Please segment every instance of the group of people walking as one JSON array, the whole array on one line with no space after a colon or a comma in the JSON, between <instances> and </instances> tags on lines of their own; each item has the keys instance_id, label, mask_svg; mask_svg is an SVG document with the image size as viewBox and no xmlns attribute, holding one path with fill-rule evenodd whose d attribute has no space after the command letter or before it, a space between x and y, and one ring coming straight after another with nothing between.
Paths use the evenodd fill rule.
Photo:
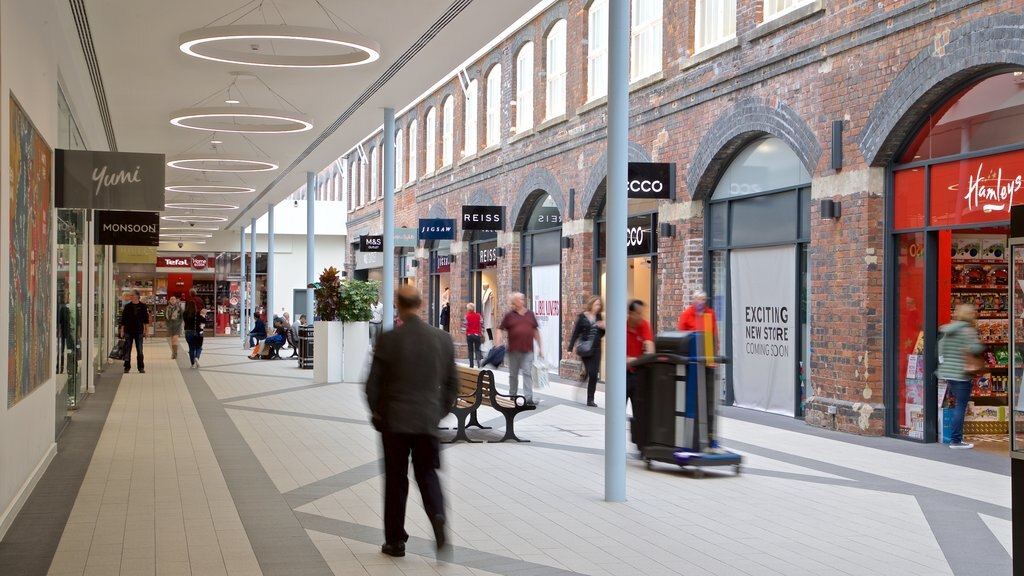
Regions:
<instances>
[{"instance_id":1,"label":"group of people walking","mask_svg":"<svg viewBox=\"0 0 1024 576\"><path fill-rule=\"evenodd\" d=\"M187 345L191 367L198 368L203 346L207 311L205 304L195 288L191 288L188 297L180 301L173 295L168 298L168 303L164 311L172 359L176 359L179 347L179 339L183 331ZM141 301L139 290L132 290L131 300L123 307L119 322L119 337L124 339L123 359L124 373L130 373L132 364L131 353L135 349L138 372L145 373L145 359L143 343L151 323L151 318L147 305Z\"/></svg>"}]
</instances>

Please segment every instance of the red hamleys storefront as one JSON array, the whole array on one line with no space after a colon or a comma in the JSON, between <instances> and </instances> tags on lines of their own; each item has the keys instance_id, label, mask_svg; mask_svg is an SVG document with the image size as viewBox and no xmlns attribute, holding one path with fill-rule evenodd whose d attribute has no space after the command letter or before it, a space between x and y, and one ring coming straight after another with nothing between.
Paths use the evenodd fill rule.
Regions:
<instances>
[{"instance_id":1,"label":"red hamleys storefront","mask_svg":"<svg viewBox=\"0 0 1024 576\"><path fill-rule=\"evenodd\" d=\"M942 441L943 418L949 418L952 412L943 409L933 374L938 364L936 349L938 327L950 321L952 310L960 303L973 303L978 310L978 334L985 346L986 371L975 379L964 432L981 440L1002 441L1008 434L1007 395L1009 354L1008 269L1009 206L1024 203L1024 74L1009 72L974 81L930 114L890 170L889 238L888 255L887 317L896 319L888 327L888 434L923 441Z\"/></svg>"}]
</instances>

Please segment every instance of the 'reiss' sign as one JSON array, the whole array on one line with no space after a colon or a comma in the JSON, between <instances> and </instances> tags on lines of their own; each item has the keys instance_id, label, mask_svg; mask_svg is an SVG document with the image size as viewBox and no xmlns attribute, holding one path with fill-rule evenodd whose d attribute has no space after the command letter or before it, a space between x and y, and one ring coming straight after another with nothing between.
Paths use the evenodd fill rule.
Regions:
<instances>
[{"instance_id":1,"label":"'reiss' sign","mask_svg":"<svg viewBox=\"0 0 1024 576\"><path fill-rule=\"evenodd\" d=\"M493 231L497 232L504 230L504 206L462 206L462 230Z\"/></svg>"}]
</instances>

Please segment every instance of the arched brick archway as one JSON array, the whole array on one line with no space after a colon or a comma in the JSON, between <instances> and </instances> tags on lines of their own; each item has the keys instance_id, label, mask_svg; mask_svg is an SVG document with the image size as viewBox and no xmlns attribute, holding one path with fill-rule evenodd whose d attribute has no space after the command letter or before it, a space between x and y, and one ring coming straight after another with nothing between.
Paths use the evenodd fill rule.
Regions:
<instances>
[{"instance_id":1,"label":"arched brick archway","mask_svg":"<svg viewBox=\"0 0 1024 576\"><path fill-rule=\"evenodd\" d=\"M959 86L973 78L1009 66L1024 66L1024 15L997 15L970 22L951 31L948 43L938 47L933 45L911 60L890 85L872 111L859 140L859 147L867 163L874 166L884 166L894 158L923 117Z\"/></svg>"},{"instance_id":2,"label":"arched brick archway","mask_svg":"<svg viewBox=\"0 0 1024 576\"><path fill-rule=\"evenodd\" d=\"M567 214L565 196L560 185L554 175L545 168L536 168L529 173L521 184L512 209L511 230L520 231L524 228L526 220L533 208L536 201L540 198L542 193L547 193L554 201L560 213L563 217Z\"/></svg>"},{"instance_id":3,"label":"arched brick archway","mask_svg":"<svg viewBox=\"0 0 1024 576\"><path fill-rule=\"evenodd\" d=\"M606 194L605 181L607 173L607 152L601 154L601 156L591 171L584 189L584 193L580 201L580 206L584 211L584 218L595 218ZM652 156L640 145L634 142L628 142L628 162L652 162Z\"/></svg>"},{"instance_id":4,"label":"arched brick archway","mask_svg":"<svg viewBox=\"0 0 1024 576\"><path fill-rule=\"evenodd\" d=\"M749 97L738 101L733 107L719 116L703 139L686 175L686 180L691 199L702 200L711 191L715 183L734 156L752 141L762 136L769 135L777 137L786 143L797 155L808 171L813 175L822 152L822 147L812 130L794 110L780 102L774 104L760 97Z\"/></svg>"}]
</instances>

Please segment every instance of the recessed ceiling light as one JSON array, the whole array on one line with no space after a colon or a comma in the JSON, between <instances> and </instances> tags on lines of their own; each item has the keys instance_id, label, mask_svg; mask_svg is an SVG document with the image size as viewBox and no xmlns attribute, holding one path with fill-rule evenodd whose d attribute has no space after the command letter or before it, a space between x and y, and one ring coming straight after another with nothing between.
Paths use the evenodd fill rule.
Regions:
<instances>
[{"instance_id":1,"label":"recessed ceiling light","mask_svg":"<svg viewBox=\"0 0 1024 576\"><path fill-rule=\"evenodd\" d=\"M284 110L261 108L211 107L209 108L193 108L178 110L171 115L169 122L179 127L218 132L263 134L303 132L312 129L313 125L309 117L300 113Z\"/></svg>"},{"instance_id":2,"label":"recessed ceiling light","mask_svg":"<svg viewBox=\"0 0 1024 576\"><path fill-rule=\"evenodd\" d=\"M170 185L165 187L166 191L173 192L197 194L239 194L255 192L255 188L242 186L220 185L194 184L180 184L176 185Z\"/></svg>"},{"instance_id":3,"label":"recessed ceiling light","mask_svg":"<svg viewBox=\"0 0 1024 576\"><path fill-rule=\"evenodd\" d=\"M222 140L214 139L210 141L211 144L218 145L223 143L223 141Z\"/></svg>"},{"instance_id":4,"label":"recessed ceiling light","mask_svg":"<svg viewBox=\"0 0 1024 576\"><path fill-rule=\"evenodd\" d=\"M365 37L332 29L283 25L260 24L256 25L234 25L199 28L186 32L179 37L179 49L186 54L204 59L230 63L272 67L317 68L353 66L372 62L380 58L380 44ZM334 47L336 53L319 55L283 54L281 48L289 43L300 43ZM276 42L274 53L259 50L259 43L262 39ZM217 46L231 43L247 45L250 49L246 50Z\"/></svg>"},{"instance_id":5,"label":"recessed ceiling light","mask_svg":"<svg viewBox=\"0 0 1024 576\"><path fill-rule=\"evenodd\" d=\"M166 203L165 208L170 209L193 210L234 210L238 209L238 206L229 204L211 203L183 202L177 203Z\"/></svg>"},{"instance_id":6,"label":"recessed ceiling light","mask_svg":"<svg viewBox=\"0 0 1024 576\"><path fill-rule=\"evenodd\" d=\"M240 102L239 100L235 99L226 99L224 102L227 104L239 104Z\"/></svg>"},{"instance_id":7,"label":"recessed ceiling light","mask_svg":"<svg viewBox=\"0 0 1024 576\"><path fill-rule=\"evenodd\" d=\"M272 171L279 169L278 165L268 161L253 158L231 155L192 154L177 157L167 162L169 167L185 170L213 172L236 172L240 173Z\"/></svg>"},{"instance_id":8,"label":"recessed ceiling light","mask_svg":"<svg viewBox=\"0 0 1024 576\"><path fill-rule=\"evenodd\" d=\"M189 223L188 222L204 223L223 222L227 221L227 218L218 216L194 215L173 215L169 216L161 216L161 220Z\"/></svg>"}]
</instances>

